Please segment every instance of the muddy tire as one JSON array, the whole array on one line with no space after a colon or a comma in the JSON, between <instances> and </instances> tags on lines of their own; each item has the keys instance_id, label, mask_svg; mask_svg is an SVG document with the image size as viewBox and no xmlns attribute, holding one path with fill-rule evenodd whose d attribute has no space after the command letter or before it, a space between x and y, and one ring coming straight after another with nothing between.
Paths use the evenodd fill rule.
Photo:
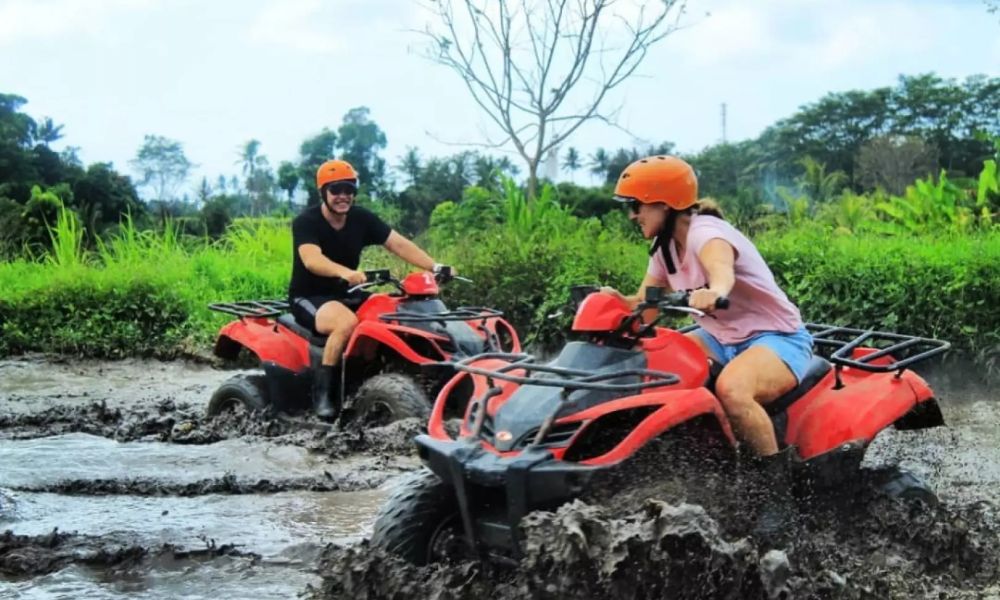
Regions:
<instances>
[{"instance_id":1,"label":"muddy tire","mask_svg":"<svg viewBox=\"0 0 1000 600\"><path fill-rule=\"evenodd\" d=\"M424 421L429 420L430 410L430 403L420 386L408 376L396 373L375 375L360 387L353 401L353 413L359 421L368 425L382 425L405 418L416 417Z\"/></svg>"},{"instance_id":2,"label":"muddy tire","mask_svg":"<svg viewBox=\"0 0 1000 600\"><path fill-rule=\"evenodd\" d=\"M227 380L214 392L208 404L207 415L213 417L228 412L243 410L250 413L268 411L270 407L266 391L266 384L262 375L238 375Z\"/></svg>"},{"instance_id":3,"label":"muddy tire","mask_svg":"<svg viewBox=\"0 0 1000 600\"><path fill-rule=\"evenodd\" d=\"M377 515L371 540L371 546L401 557L415 565L424 565L434 562L442 562L465 552L461 521L457 499L452 489L426 468L406 476L393 491Z\"/></svg>"},{"instance_id":4,"label":"muddy tire","mask_svg":"<svg viewBox=\"0 0 1000 600\"><path fill-rule=\"evenodd\" d=\"M877 491L888 497L904 501L919 501L928 507L935 507L939 506L939 500L930 486L912 472L896 467L888 467L877 470L874 474L874 483Z\"/></svg>"}]
</instances>

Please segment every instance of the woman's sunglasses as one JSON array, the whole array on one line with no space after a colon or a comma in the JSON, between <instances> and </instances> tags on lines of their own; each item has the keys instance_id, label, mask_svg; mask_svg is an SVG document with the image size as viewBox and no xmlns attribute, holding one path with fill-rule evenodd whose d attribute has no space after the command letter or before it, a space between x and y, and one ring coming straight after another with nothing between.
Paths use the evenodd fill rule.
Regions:
<instances>
[{"instance_id":1,"label":"woman's sunglasses","mask_svg":"<svg viewBox=\"0 0 1000 600\"><path fill-rule=\"evenodd\" d=\"M638 214L640 209L641 204L637 201L632 199L623 201L624 207L632 214Z\"/></svg>"}]
</instances>

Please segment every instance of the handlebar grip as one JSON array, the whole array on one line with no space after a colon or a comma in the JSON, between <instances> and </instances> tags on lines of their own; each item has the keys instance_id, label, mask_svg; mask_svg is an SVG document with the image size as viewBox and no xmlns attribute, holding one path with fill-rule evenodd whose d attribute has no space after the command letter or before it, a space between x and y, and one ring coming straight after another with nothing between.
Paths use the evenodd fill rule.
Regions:
<instances>
[{"instance_id":1,"label":"handlebar grip","mask_svg":"<svg viewBox=\"0 0 1000 600\"><path fill-rule=\"evenodd\" d=\"M715 304L715 308L724 310L730 308L730 301L728 297L723 296L716 299Z\"/></svg>"}]
</instances>

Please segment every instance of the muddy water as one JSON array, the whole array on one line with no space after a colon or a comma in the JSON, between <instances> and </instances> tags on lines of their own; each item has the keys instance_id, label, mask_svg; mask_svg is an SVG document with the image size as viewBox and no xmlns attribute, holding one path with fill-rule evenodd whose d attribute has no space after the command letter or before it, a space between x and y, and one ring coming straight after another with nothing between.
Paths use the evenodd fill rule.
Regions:
<instances>
[{"instance_id":1,"label":"muddy water","mask_svg":"<svg viewBox=\"0 0 1000 600\"><path fill-rule=\"evenodd\" d=\"M214 387L233 374L197 364L139 361L70 363L31 357L0 362L0 529L0 596L4 598L291 598L309 590L315 597L564 598L1000 598L1000 537L995 506L1000 495L1000 398L994 384L966 385L964 377L929 376L941 399L948 427L918 432L887 431L872 445L866 463L869 467L898 464L921 475L938 491L943 507L931 510L861 495L849 508L818 513L797 522L792 542L772 549L735 533L718 506L692 504L653 485L620 495L620 504L567 506L555 513L532 515L526 524L526 556L519 569L499 571L472 563L449 567L415 568L367 548L362 539L394 478L416 466L409 440L420 424L403 423L369 432L327 430L312 423L206 420L202 409Z\"/></svg>"},{"instance_id":2,"label":"muddy water","mask_svg":"<svg viewBox=\"0 0 1000 600\"><path fill-rule=\"evenodd\" d=\"M70 363L29 357L0 362L0 531L8 531L0 541L0 597L27 598L289 598L320 582L316 571L321 550L328 545L355 542L362 537L392 478L415 467L408 440L420 425L403 423L371 432L332 431L315 423L261 422L245 418L206 420L202 409L216 386L235 373L191 363L140 361Z\"/></svg>"}]
</instances>

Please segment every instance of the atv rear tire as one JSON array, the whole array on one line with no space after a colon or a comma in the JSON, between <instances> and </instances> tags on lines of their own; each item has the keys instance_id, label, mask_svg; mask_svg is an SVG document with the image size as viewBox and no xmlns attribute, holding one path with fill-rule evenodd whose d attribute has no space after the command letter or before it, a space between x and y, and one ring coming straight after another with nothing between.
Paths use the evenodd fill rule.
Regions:
<instances>
[{"instance_id":1,"label":"atv rear tire","mask_svg":"<svg viewBox=\"0 0 1000 600\"><path fill-rule=\"evenodd\" d=\"M399 556L416 565L424 565L434 562L440 562L464 552L464 538L458 504L454 491L432 472L423 468L406 476L393 491L377 515L371 540L372 546Z\"/></svg>"},{"instance_id":2,"label":"atv rear tire","mask_svg":"<svg viewBox=\"0 0 1000 600\"><path fill-rule=\"evenodd\" d=\"M352 405L355 417L364 423L370 425L382 425L405 418L415 417L427 422L430 414L430 403L423 391L410 377L396 373L387 373L374 376L359 388Z\"/></svg>"},{"instance_id":3,"label":"atv rear tire","mask_svg":"<svg viewBox=\"0 0 1000 600\"><path fill-rule=\"evenodd\" d=\"M891 498L906 501L919 501L928 507L933 508L939 506L939 500L930 486L916 475L910 471L896 467L885 467L876 471L875 482L878 491Z\"/></svg>"},{"instance_id":4,"label":"atv rear tire","mask_svg":"<svg viewBox=\"0 0 1000 600\"><path fill-rule=\"evenodd\" d=\"M206 413L210 417L218 416L223 413L243 410L250 413L269 411L270 405L266 390L266 384L263 375L237 375L224 382L213 394L208 404Z\"/></svg>"}]
</instances>

